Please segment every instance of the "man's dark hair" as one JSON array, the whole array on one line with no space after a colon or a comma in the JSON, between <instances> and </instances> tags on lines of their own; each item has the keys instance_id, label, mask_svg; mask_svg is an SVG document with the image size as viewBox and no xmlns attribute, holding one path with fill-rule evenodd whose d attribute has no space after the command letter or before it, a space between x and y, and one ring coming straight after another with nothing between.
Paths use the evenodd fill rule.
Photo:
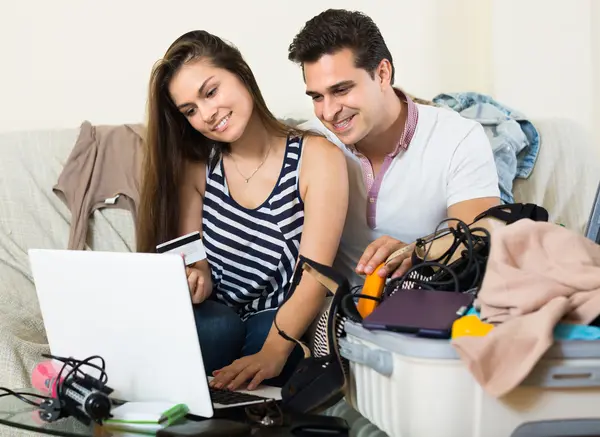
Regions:
<instances>
[{"instance_id":1,"label":"man's dark hair","mask_svg":"<svg viewBox=\"0 0 600 437\"><path fill-rule=\"evenodd\" d=\"M305 26L295 37L289 47L288 59L301 65L307 62L316 62L324 55L330 55L347 48L353 51L356 67L364 69L373 77L377 67L383 59L387 59L392 67L391 84L394 82L395 71L391 54L378 27L371 18L361 12L338 9L328 9L306 22Z\"/></svg>"}]
</instances>

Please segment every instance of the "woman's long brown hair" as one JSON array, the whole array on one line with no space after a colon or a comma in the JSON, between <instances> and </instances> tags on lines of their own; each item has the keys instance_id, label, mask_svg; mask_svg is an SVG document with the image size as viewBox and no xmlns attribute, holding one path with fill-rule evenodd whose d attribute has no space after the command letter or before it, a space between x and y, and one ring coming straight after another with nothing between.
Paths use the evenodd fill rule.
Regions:
<instances>
[{"instance_id":1,"label":"woman's long brown hair","mask_svg":"<svg viewBox=\"0 0 600 437\"><path fill-rule=\"evenodd\" d=\"M148 115L146 139L146 148L141 179L140 203L138 208L136 228L136 244L138 252L155 252L156 245L178 236L180 206L179 191L184 161L207 162L214 149L217 153L228 148L228 144L219 144L207 138L193 128L182 114L176 108L168 92L169 83L180 67L187 63L206 58L215 67L224 69L238 76L253 98L255 110L268 131L278 136L286 136L293 128L279 121L268 109L251 70L238 49L219 38L205 31L198 30L187 33L176 40L167 51L163 59L154 66L149 84Z\"/></svg>"}]
</instances>

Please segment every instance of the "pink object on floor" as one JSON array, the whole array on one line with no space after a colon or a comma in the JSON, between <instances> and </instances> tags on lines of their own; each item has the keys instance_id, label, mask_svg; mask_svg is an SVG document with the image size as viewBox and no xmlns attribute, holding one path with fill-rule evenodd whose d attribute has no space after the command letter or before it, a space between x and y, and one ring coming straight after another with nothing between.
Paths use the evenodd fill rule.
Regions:
<instances>
[{"instance_id":1,"label":"pink object on floor","mask_svg":"<svg viewBox=\"0 0 600 437\"><path fill-rule=\"evenodd\" d=\"M31 376L31 380L33 387L40 391L40 392L47 393L53 397L56 397L57 385L57 378L62 364L56 364L54 361L50 360L39 363L34 369ZM64 380L64 375L60 378Z\"/></svg>"}]
</instances>

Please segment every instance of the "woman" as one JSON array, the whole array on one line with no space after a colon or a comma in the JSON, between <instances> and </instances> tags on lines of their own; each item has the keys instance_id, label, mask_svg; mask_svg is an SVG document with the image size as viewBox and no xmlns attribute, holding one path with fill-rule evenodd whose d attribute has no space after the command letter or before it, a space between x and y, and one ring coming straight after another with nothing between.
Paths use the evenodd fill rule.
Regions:
<instances>
[{"instance_id":1,"label":"woman","mask_svg":"<svg viewBox=\"0 0 600 437\"><path fill-rule=\"evenodd\" d=\"M273 317L284 296L299 253L320 263L331 265L337 250L347 210L348 185L345 159L341 150L321 137L300 132L278 121L267 107L252 72L237 49L205 31L192 31L176 40L153 70L149 90L147 146L137 232L138 251L154 252L157 244L193 231L201 231L208 258L186 269L206 371L215 377L210 384L217 388L235 389L248 381L248 389L253 389L265 379L269 384L282 385L289 378L301 356L292 343L282 338L273 326ZM325 292L309 275L305 275L294 294L278 312L277 321L281 330L299 339L319 312L324 300Z\"/></svg>"}]
</instances>

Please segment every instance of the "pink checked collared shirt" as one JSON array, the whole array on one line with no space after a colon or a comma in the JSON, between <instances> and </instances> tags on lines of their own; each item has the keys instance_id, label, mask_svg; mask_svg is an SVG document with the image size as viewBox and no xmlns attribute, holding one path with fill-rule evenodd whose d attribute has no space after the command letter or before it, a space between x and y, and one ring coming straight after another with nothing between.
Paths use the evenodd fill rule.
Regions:
<instances>
[{"instance_id":1,"label":"pink checked collared shirt","mask_svg":"<svg viewBox=\"0 0 600 437\"><path fill-rule=\"evenodd\" d=\"M407 114L405 126L401 136L393 152L386 156L378 174L375 178L373 168L369 160L353 146L348 146L348 149L360 160L363 178L367 191L367 223L370 228L374 229L376 225L376 209L379 191L385 174L393 160L401 151L405 151L409 146L416 129L418 120L418 109L416 104L407 96L402 91L395 89L396 93L400 99L406 101L407 105Z\"/></svg>"}]
</instances>

